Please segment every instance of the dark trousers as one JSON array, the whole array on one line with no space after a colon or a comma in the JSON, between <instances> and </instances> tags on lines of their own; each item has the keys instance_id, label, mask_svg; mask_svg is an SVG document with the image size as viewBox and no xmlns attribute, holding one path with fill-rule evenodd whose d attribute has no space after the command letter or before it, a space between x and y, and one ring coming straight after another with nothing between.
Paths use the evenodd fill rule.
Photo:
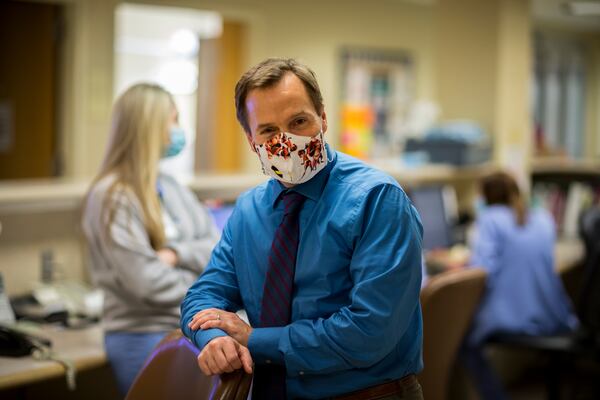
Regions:
<instances>
[{"instance_id":1,"label":"dark trousers","mask_svg":"<svg viewBox=\"0 0 600 400\"><path fill-rule=\"evenodd\" d=\"M483 347L470 347L463 345L460 351L460 359L464 366L479 395L482 400L507 400L508 398L499 379L494 372L489 362L486 358L483 351Z\"/></svg>"},{"instance_id":2,"label":"dark trousers","mask_svg":"<svg viewBox=\"0 0 600 400\"><path fill-rule=\"evenodd\" d=\"M390 382L350 393L333 398L333 400L424 400L422 389L415 375L410 375L394 382Z\"/></svg>"}]
</instances>

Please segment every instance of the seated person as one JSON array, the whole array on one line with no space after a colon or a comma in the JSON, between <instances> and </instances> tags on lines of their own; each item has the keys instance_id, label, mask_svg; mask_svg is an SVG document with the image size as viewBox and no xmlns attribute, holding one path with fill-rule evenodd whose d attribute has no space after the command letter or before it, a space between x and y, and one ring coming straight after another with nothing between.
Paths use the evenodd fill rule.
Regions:
<instances>
[{"instance_id":1,"label":"seated person","mask_svg":"<svg viewBox=\"0 0 600 400\"><path fill-rule=\"evenodd\" d=\"M484 358L482 350L487 338L496 333L508 333L532 335L550 335L574 329L577 323L570 301L555 270L554 256L555 236L555 227L551 216L543 209L527 209L522 195L514 178L503 172L493 174L483 179L481 189L486 205L478 214L470 265L484 268L488 273L487 288L476 313L461 352L462 359L482 399L505 399L501 386Z\"/></svg>"}]
</instances>

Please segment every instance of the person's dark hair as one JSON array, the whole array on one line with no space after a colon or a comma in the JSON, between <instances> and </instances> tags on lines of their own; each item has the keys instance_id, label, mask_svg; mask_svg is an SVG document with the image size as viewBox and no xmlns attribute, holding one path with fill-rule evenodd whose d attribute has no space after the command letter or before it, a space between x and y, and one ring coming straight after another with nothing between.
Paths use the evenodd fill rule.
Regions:
<instances>
[{"instance_id":1,"label":"person's dark hair","mask_svg":"<svg viewBox=\"0 0 600 400\"><path fill-rule=\"evenodd\" d=\"M242 75L235 88L235 102L237 119L247 134L251 131L247 119L246 98L251 90L259 88L268 88L278 83L288 73L293 73L301 80L316 110L320 114L323 110L323 101L319 86L314 72L309 68L293 59L279 58L268 58L250 69Z\"/></svg>"},{"instance_id":2,"label":"person's dark hair","mask_svg":"<svg viewBox=\"0 0 600 400\"><path fill-rule=\"evenodd\" d=\"M481 191L487 205L505 205L514 209L518 225L524 225L526 218L526 205L520 190L516 181L510 174L503 172L496 172L483 178L481 182Z\"/></svg>"}]
</instances>

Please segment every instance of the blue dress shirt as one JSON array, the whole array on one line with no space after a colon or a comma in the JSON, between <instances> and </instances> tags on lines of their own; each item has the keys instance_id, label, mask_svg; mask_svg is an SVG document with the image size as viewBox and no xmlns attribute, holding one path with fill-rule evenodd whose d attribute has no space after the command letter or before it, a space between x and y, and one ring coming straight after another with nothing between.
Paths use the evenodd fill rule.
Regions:
<instances>
[{"instance_id":1,"label":"blue dress shirt","mask_svg":"<svg viewBox=\"0 0 600 400\"><path fill-rule=\"evenodd\" d=\"M300 236L294 281L291 323L285 327L254 328L247 345L256 364L272 363L286 366L288 398L319 398L338 395L396 379L422 370L422 321L419 300L421 277L422 228L418 214L397 182L387 175L355 159L327 148L329 164L312 179L291 189L307 197L300 214ZM227 334L219 329L191 331L186 325L198 311L212 307L233 311L244 308L253 327L259 326L264 282L268 265L268 256L275 231L284 216L280 194L286 189L276 180L271 180L241 195L204 273L190 289L182 304L182 330L200 349L213 338Z\"/></svg>"},{"instance_id":2,"label":"blue dress shirt","mask_svg":"<svg viewBox=\"0 0 600 400\"><path fill-rule=\"evenodd\" d=\"M559 278L554 269L555 226L550 215L542 209L533 209L529 211L526 222L522 227L517 224L513 210L508 206L494 205L485 208L478 217L476 238L474 242L470 265L484 267L488 271L487 288L475 317L467 343L471 346L478 346L493 333L509 333L535 335L547 335L560 333L575 328L578 322L572 310L571 304Z\"/></svg>"}]
</instances>

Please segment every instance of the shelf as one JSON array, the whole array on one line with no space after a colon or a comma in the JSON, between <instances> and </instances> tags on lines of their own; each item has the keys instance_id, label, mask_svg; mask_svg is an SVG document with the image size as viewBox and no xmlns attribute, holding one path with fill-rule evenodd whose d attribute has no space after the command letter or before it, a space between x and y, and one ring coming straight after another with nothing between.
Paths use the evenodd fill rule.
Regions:
<instances>
[{"instance_id":1,"label":"shelf","mask_svg":"<svg viewBox=\"0 0 600 400\"><path fill-rule=\"evenodd\" d=\"M88 189L89 181L61 179L56 179L17 181L0 183L0 214L77 210L81 205L85 194ZM460 181L474 182L484 175L494 170L493 166L489 164L475 166L459 167L444 165L429 165L413 168L408 168L393 162L378 161L371 164L389 174L405 186L413 186L440 183L450 183ZM261 174L202 174L194 177L185 182L202 200L211 199L220 199L226 201L233 201L243 192L265 181L267 177Z\"/></svg>"},{"instance_id":2,"label":"shelf","mask_svg":"<svg viewBox=\"0 0 600 400\"><path fill-rule=\"evenodd\" d=\"M32 180L27 180L11 182L4 182L0 183L0 213L4 214L11 213L19 213L37 211L56 211L72 209L79 207L89 184L88 182L63 179Z\"/></svg>"},{"instance_id":3,"label":"shelf","mask_svg":"<svg viewBox=\"0 0 600 400\"><path fill-rule=\"evenodd\" d=\"M261 184L267 180L267 176L260 174L230 174L226 175L198 175L191 179L187 184L198 196L201 200L212 199L220 199L226 201L234 201L242 193L257 185Z\"/></svg>"},{"instance_id":4,"label":"shelf","mask_svg":"<svg viewBox=\"0 0 600 400\"><path fill-rule=\"evenodd\" d=\"M600 175L600 161L594 160L575 160L562 157L550 157L546 158L533 158L531 165L531 174L545 174L568 175Z\"/></svg>"},{"instance_id":5,"label":"shelf","mask_svg":"<svg viewBox=\"0 0 600 400\"><path fill-rule=\"evenodd\" d=\"M49 179L45 180L32 180L0 183L0 214L74 210L80 207L89 186L89 181L80 181L64 179ZM211 175L207 174L194 177L186 183L203 200L213 198L232 201L244 191L266 180L266 176L254 174Z\"/></svg>"},{"instance_id":6,"label":"shelf","mask_svg":"<svg viewBox=\"0 0 600 400\"><path fill-rule=\"evenodd\" d=\"M489 163L471 166L457 166L442 164L432 164L416 167L407 167L398 162L393 161L377 161L372 163L373 166L382 170L390 175L398 181L402 186L414 186L441 183L448 183L460 181L475 182L484 176L498 170L493 164Z\"/></svg>"}]
</instances>

